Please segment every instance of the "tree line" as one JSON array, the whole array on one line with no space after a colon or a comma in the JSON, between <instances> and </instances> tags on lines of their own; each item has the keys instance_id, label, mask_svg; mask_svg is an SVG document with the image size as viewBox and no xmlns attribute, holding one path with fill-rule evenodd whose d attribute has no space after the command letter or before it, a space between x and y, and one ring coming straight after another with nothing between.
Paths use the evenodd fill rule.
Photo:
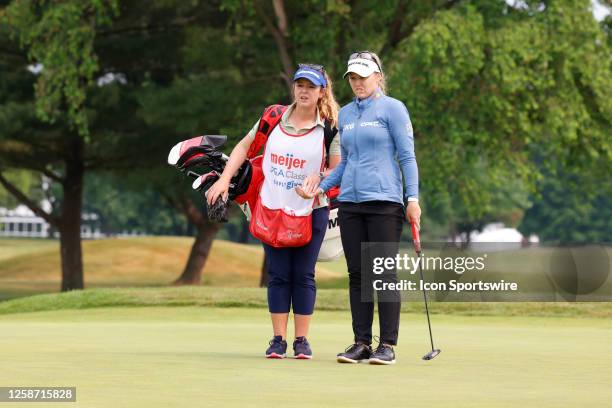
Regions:
<instances>
[{"instance_id":1,"label":"tree line","mask_svg":"<svg viewBox=\"0 0 612 408\"><path fill-rule=\"evenodd\" d=\"M391 96L402 100L411 112L421 179L421 199L424 210L424 232L432 236L470 231L492 220L502 220L551 242L609 241L612 234L610 181L612 94L610 16L600 23L593 18L590 0L524 1L511 5L502 0L366 1L344 0L257 0L183 1L173 0L127 1L109 0L17 0L0 2L0 186L0 197L23 203L60 233L63 291L84 288L80 228L82 211L100 213L106 229L130 226L158 233L193 233L196 238L179 283L198 283L213 240L222 226L208 221L200 198L179 173L166 165L167 150L178 141L202 133L230 135L226 152L248 131L266 105L291 101L291 75L298 61L322 63L336 82L336 98L344 105L352 95L341 77L349 52L366 49L380 53ZM244 223L234 222L231 234L244 236ZM38 204L48 196L53 208L48 212ZM48 187L40 189L41 176Z\"/></svg>"}]
</instances>

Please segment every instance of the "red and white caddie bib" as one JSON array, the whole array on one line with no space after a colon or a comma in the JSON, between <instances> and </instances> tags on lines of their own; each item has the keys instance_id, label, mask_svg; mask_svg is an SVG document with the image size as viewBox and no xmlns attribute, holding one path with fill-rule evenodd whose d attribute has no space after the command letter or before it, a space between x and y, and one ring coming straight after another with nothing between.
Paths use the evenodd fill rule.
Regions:
<instances>
[{"instance_id":1,"label":"red and white caddie bib","mask_svg":"<svg viewBox=\"0 0 612 408\"><path fill-rule=\"evenodd\" d=\"M278 124L269 136L265 148L262 166L264 177L260 198L263 205L269 209L281 209L288 214L299 216L307 215L312 212L314 199L307 200L300 197L295 191L295 187L302 184L308 175L319 172L323 169L324 157L324 129L320 126L316 126L309 132L301 135L289 134Z\"/></svg>"}]
</instances>

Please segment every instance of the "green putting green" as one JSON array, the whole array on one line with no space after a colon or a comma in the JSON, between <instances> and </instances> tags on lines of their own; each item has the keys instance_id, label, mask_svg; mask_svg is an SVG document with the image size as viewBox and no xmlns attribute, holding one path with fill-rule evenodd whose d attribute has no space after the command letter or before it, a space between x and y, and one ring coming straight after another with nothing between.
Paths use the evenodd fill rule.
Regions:
<instances>
[{"instance_id":1,"label":"green putting green","mask_svg":"<svg viewBox=\"0 0 612 408\"><path fill-rule=\"evenodd\" d=\"M612 320L583 317L522 317L433 315L433 330L442 354L429 363L419 359L429 348L425 315L412 313L402 315L400 344L396 349L398 360L396 366L342 365L335 362L335 355L351 342L350 317L349 311L316 311L310 337L315 356L313 360L267 360L262 357L272 333L266 309L194 307L145 307L139 308L108 308L8 314L0 316L0 362L0 385L5 386L77 386L77 403L54 403L53 406L88 407L251 407L281 405L291 407L335 406L358 407L548 407L571 406L595 407L610 406L610 379L612 375ZM2 403L5 407L26 405Z\"/></svg>"}]
</instances>

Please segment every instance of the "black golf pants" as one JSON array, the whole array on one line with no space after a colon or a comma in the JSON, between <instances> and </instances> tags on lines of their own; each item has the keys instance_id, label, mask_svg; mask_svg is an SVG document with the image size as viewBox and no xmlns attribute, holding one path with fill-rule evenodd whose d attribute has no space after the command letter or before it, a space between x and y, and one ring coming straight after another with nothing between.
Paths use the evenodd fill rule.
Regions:
<instances>
[{"instance_id":1,"label":"black golf pants","mask_svg":"<svg viewBox=\"0 0 612 408\"><path fill-rule=\"evenodd\" d=\"M367 251L362 251L362 243L390 243L383 246L387 256L393 256L397 254L404 217L404 207L398 203L386 201L369 201L360 203L341 202L338 214L342 242L346 259L349 276L349 291L354 341L368 344L372 344L372 328L374 309L374 304L371 295L373 274L371 268L362 270L362 256L374 256ZM381 342L392 345L396 345L398 336L401 300L398 292L386 294L385 299L378 298L378 308ZM397 282L397 275L394 271L385 277L386 282ZM376 254L380 255L379 249Z\"/></svg>"}]
</instances>

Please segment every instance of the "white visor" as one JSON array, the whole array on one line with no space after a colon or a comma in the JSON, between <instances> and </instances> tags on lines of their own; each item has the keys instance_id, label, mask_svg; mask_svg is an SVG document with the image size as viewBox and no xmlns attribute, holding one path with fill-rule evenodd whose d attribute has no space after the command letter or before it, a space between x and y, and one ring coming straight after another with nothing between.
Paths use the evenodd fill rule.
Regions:
<instances>
[{"instance_id":1,"label":"white visor","mask_svg":"<svg viewBox=\"0 0 612 408\"><path fill-rule=\"evenodd\" d=\"M348 65L347 70L343 76L346 77L349 73L353 72L362 77L368 77L375 72L380 72L378 65L373 61L367 59L361 58L356 58L348 61Z\"/></svg>"}]
</instances>

